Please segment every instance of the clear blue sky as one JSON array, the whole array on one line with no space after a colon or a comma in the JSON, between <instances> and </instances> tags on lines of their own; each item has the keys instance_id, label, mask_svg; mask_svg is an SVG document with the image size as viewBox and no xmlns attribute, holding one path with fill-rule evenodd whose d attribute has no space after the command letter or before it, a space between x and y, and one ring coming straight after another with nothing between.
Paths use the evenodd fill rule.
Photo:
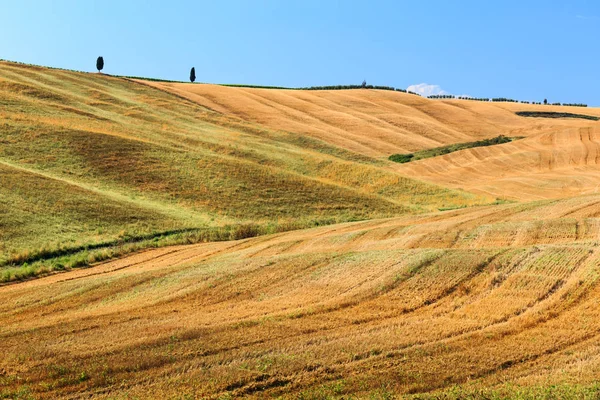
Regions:
<instances>
[{"instance_id":1,"label":"clear blue sky","mask_svg":"<svg viewBox=\"0 0 600 400\"><path fill-rule=\"evenodd\" d=\"M106 73L186 80L191 67L195 65L198 80L203 82L290 86L357 84L365 79L371 84L401 87L424 83L435 85L452 94L491 97L501 96L529 100L582 102L600 107L600 1L588 1L486 1L401 1L309 1L280 0L276 1L178 1L94 0L62 1L0 0L0 58L43 65L94 72L96 56L104 56Z\"/></svg>"}]
</instances>

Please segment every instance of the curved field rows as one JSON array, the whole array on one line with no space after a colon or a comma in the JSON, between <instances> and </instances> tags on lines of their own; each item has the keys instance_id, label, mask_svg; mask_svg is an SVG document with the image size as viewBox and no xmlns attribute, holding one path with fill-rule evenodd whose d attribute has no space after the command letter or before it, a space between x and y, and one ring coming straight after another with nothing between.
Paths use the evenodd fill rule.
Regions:
<instances>
[{"instance_id":1,"label":"curved field rows","mask_svg":"<svg viewBox=\"0 0 600 400\"><path fill-rule=\"evenodd\" d=\"M578 128L563 128L534 134L524 139L501 145L468 149L437 157L395 166L395 170L408 176L418 176L423 179L447 186L507 198L526 200L566 197L584 194L598 193L600 188L600 124Z\"/></svg>"},{"instance_id":2,"label":"curved field rows","mask_svg":"<svg viewBox=\"0 0 600 400\"><path fill-rule=\"evenodd\" d=\"M4 356L0 361L2 395L10 397L19 393L41 398L78 396L171 398L185 395L201 397L277 396L376 395L382 390L400 394L427 392L469 382L493 387L509 380L527 385L539 383L543 375L553 383L568 380L588 385L600 367L594 348L586 344L600 335L598 268L600 263L599 228L595 218L600 212L600 196L573 199L475 208L418 216L350 223L237 241L173 247L148 251L96 266L0 288L0 346ZM576 362L588 372L581 374L572 365ZM559 380L549 373L555 370L562 370Z\"/></svg>"},{"instance_id":3,"label":"curved field rows","mask_svg":"<svg viewBox=\"0 0 600 400\"><path fill-rule=\"evenodd\" d=\"M573 118L532 118L516 116L515 111L543 111L576 113L600 117L600 110L596 108L569 107L453 100L431 100L403 93L377 90L348 90L330 91L284 90L226 87L215 85L137 81L176 94L224 114L274 129L312 136L335 146L370 156L387 158L391 154L402 153L503 135L513 137L521 136L525 139L501 145L475 148L405 164L390 163L389 168L405 176L432 182L446 187L457 188L489 196L527 201L536 199L561 198L583 194L597 193L600 186L600 175L597 163L600 158L599 122Z\"/></svg>"},{"instance_id":4,"label":"curved field rows","mask_svg":"<svg viewBox=\"0 0 600 400\"><path fill-rule=\"evenodd\" d=\"M600 123L587 120L516 117L519 110L561 111L600 116L599 109L458 101L435 101L396 92L372 90L317 91L273 90L136 81L95 74L82 74L0 63L0 113L6 120L0 152L5 193L3 225L27 234L18 242L31 247L42 231L79 240L108 232L106 226L123 225L117 217L167 228L182 221L193 222L197 213L210 222L242 221L275 222L311 218L317 223L391 216L228 242L207 243L148 250L116 260L0 287L0 398L349 398L387 398L394 395L467 397L468 390L500 390L515 398L514 384L543 390L563 384L593 388L600 370L600 192ZM500 135L525 137L502 145L470 149L402 165L372 158ZM529 202L474 206L493 202L495 197L534 200ZM0 251L15 232L0 231ZM60 215L77 224L54 223L47 217ZM471 206L442 212L424 211ZM57 231L43 230L46 223Z\"/></svg>"},{"instance_id":5,"label":"curved field rows","mask_svg":"<svg viewBox=\"0 0 600 400\"><path fill-rule=\"evenodd\" d=\"M435 101L413 95L382 90L344 90L334 91L282 90L228 87L216 85L137 81L180 95L208 108L274 129L309 135L346 149L371 156L386 157L395 153L409 152L443 145L492 137L502 134L510 136L527 136L534 132L549 131L557 127L578 127L588 125L590 121L561 119L527 118L516 116L514 111L535 110L582 113L599 116L600 110L574 107L562 107L504 103L485 103L474 101Z\"/></svg>"},{"instance_id":6,"label":"curved field rows","mask_svg":"<svg viewBox=\"0 0 600 400\"><path fill-rule=\"evenodd\" d=\"M298 134L276 131L212 111L169 93L121 78L51 69L0 61L0 266L42 251L79 247L118 240L120 236L140 237L178 229L213 227L228 224L320 224L422 212L442 208L492 203L495 199L440 187L399 175L380 161L317 141ZM5 280L5 272L0 270L0 280Z\"/></svg>"}]
</instances>

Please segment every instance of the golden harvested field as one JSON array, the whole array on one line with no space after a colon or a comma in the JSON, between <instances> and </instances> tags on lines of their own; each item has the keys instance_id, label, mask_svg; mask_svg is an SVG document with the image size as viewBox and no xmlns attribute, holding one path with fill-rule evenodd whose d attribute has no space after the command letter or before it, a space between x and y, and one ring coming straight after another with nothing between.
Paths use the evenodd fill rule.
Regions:
<instances>
[{"instance_id":1,"label":"golden harvested field","mask_svg":"<svg viewBox=\"0 0 600 400\"><path fill-rule=\"evenodd\" d=\"M146 84L177 94L214 110L275 129L300 133L321 139L336 146L374 157L386 157L394 153L410 152L442 145L493 137L502 134L506 136L527 136L569 127L583 127L600 124L594 121L575 119L563 119L526 118L515 115L515 111L549 111L579 113L600 117L600 110L591 108L548 106L507 103L485 103L477 101L451 100L432 100L409 94L380 90L306 90L264 89L162 82L140 81Z\"/></svg>"},{"instance_id":2,"label":"golden harvested field","mask_svg":"<svg viewBox=\"0 0 600 400\"><path fill-rule=\"evenodd\" d=\"M408 94L384 91L362 90L317 91L277 90L154 82L148 83L183 96L213 109L274 128L303 133L340 147L375 157L386 157L395 153L407 153L422 149L504 135L509 137L522 136L527 138L505 145L470 149L443 156L390 167L403 175L426 180L443 186L457 188L494 197L521 200L531 200L572 196L582 193L596 193L600 185L597 160L600 155L600 122L581 119L526 118L515 115L515 111L543 111L576 113L599 117L600 110L591 108L548 106L510 103L484 103L477 101L451 100L431 100Z\"/></svg>"},{"instance_id":3,"label":"golden harvested field","mask_svg":"<svg viewBox=\"0 0 600 400\"><path fill-rule=\"evenodd\" d=\"M91 268L46 277L0 289L1 341L5 355L0 366L8 393L26 392L35 397L79 396L105 398L265 397L318 398L350 395L383 398L389 394L412 394L442 390L462 383L461 394L476 388L504 391L506 382L531 387L534 393L550 383L579 384L585 389L569 386L567 394L590 389L600 371L598 281L600 196L556 202L488 207L412 217L356 222L239 241L182 246L148 251Z\"/></svg>"},{"instance_id":4,"label":"golden harvested field","mask_svg":"<svg viewBox=\"0 0 600 400\"><path fill-rule=\"evenodd\" d=\"M396 167L397 171L408 176L418 176L423 179L442 185L509 199L528 200L567 197L583 194L599 193L600 185L600 122L589 122L586 127L567 126L557 127L530 135L524 139L502 145L469 149L439 157L413 162Z\"/></svg>"},{"instance_id":5,"label":"golden harvested field","mask_svg":"<svg viewBox=\"0 0 600 400\"><path fill-rule=\"evenodd\" d=\"M599 121L518 117L514 111L554 111L600 116L600 109L424 99L417 96L378 90L313 91L262 89L140 81L0 62L0 278L0 398L208 399L259 398L322 399L600 398L600 202L597 134ZM509 143L469 149L404 164L388 162L388 155L499 136L525 137Z\"/></svg>"}]
</instances>

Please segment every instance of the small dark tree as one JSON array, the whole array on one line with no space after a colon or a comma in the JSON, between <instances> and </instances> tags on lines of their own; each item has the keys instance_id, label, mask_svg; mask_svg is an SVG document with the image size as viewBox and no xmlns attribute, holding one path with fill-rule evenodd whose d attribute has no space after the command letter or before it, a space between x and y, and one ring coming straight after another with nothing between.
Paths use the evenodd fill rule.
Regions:
<instances>
[{"instance_id":1,"label":"small dark tree","mask_svg":"<svg viewBox=\"0 0 600 400\"><path fill-rule=\"evenodd\" d=\"M362 84L361 85L362 88L366 88L367 84L366 80L363 80Z\"/></svg>"},{"instance_id":2,"label":"small dark tree","mask_svg":"<svg viewBox=\"0 0 600 400\"><path fill-rule=\"evenodd\" d=\"M548 103L547 99L544 99L543 103L545 104L543 105L547 105Z\"/></svg>"},{"instance_id":3,"label":"small dark tree","mask_svg":"<svg viewBox=\"0 0 600 400\"><path fill-rule=\"evenodd\" d=\"M190 73L190 80L193 84L194 83L196 79L195 70L195 69L196 68L192 67Z\"/></svg>"},{"instance_id":4,"label":"small dark tree","mask_svg":"<svg viewBox=\"0 0 600 400\"><path fill-rule=\"evenodd\" d=\"M99 73L103 68L104 66L104 61L102 56L101 56L97 58L96 67Z\"/></svg>"}]
</instances>

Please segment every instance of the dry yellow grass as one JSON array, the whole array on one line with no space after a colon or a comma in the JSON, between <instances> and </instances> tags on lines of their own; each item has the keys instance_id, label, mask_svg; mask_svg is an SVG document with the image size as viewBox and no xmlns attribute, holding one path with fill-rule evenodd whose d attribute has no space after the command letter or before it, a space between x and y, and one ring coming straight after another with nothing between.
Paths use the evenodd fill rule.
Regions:
<instances>
[{"instance_id":1,"label":"dry yellow grass","mask_svg":"<svg viewBox=\"0 0 600 400\"><path fill-rule=\"evenodd\" d=\"M557 127L531 134L525 139L501 145L469 149L447 155L396 166L396 171L409 176L416 176L443 185L505 198L524 200L567 197L576 195L598 193L600 186L600 171L597 166L600 161L600 122L589 122L586 127L567 126Z\"/></svg>"},{"instance_id":2,"label":"dry yellow grass","mask_svg":"<svg viewBox=\"0 0 600 400\"><path fill-rule=\"evenodd\" d=\"M440 187L402 176L374 159L344 150L298 134L276 131L216 112L163 91L124 79L97 74L87 74L0 62L0 266L38 254L117 240L125 236L137 237L185 228L200 228L234 224L286 225L305 226L414 213L442 208L491 203L493 198ZM9 279L0 270L0 281Z\"/></svg>"},{"instance_id":3,"label":"dry yellow grass","mask_svg":"<svg viewBox=\"0 0 600 400\"><path fill-rule=\"evenodd\" d=\"M186 97L200 104L240 118L274 128L306 134L326 141L330 144L375 157L386 157L395 153L407 153L428 148L504 135L509 137L523 136L527 139L502 145L464 150L447 155L401 165L393 164L390 168L406 176L416 177L438 184L494 197L522 200L557 198L597 192L600 182L596 159L600 146L598 135L599 122L582 119L563 119L529 118L517 116L516 111L539 111L562 112L600 116L600 110L596 108L549 106L507 103L489 103L459 100L431 100L407 94L377 90L310 91L259 89L157 82L146 82L152 85Z\"/></svg>"},{"instance_id":4,"label":"dry yellow grass","mask_svg":"<svg viewBox=\"0 0 600 400\"><path fill-rule=\"evenodd\" d=\"M239 241L176 247L149 251L98 266L0 288L0 341L3 354L0 379L6 394L27 393L36 398L77 397L117 398L254 397L319 398L352 394L363 397L394 393L398 395L444 390L456 386L493 388L508 381L530 386L562 383L593 384L600 370L600 350L594 343L600 333L597 266L600 262L599 235L600 196L590 196L567 200L482 207L418 216L350 223Z\"/></svg>"},{"instance_id":5,"label":"dry yellow grass","mask_svg":"<svg viewBox=\"0 0 600 400\"><path fill-rule=\"evenodd\" d=\"M534 110L579 113L600 117L600 110L590 108L547 106L506 103L486 103L475 101L451 100L432 100L409 94L380 90L279 90L221 86L217 85L140 81L146 84L175 93L214 110L275 129L305 134L321 139L336 146L374 157L386 157L395 153L409 152L444 145L493 137L502 134L506 136L528 136L539 131L551 131L564 126L589 126L591 121L535 118L526 118L515 115L515 111Z\"/></svg>"},{"instance_id":6,"label":"dry yellow grass","mask_svg":"<svg viewBox=\"0 0 600 400\"><path fill-rule=\"evenodd\" d=\"M525 118L513 114L520 109L600 114L598 109L432 100L387 91L291 91L143 82L0 63L0 134L0 251L24 246L44 235L80 245L86 233L111 238L120 225L137 226L143 232L191 225L333 216L342 220L391 216L229 242L209 243L148 250L116 260L0 288L0 398L203 398L276 397L306 399L415 397L420 398L510 397L553 398L598 396L600 313L600 199L597 166L597 121ZM526 137L512 143L472 149L401 165L385 161L389 154L501 135ZM481 206L501 196L528 202ZM441 212L425 210L474 206ZM444 188L465 188L482 195ZM421 178L444 186L425 184Z\"/></svg>"}]
</instances>

